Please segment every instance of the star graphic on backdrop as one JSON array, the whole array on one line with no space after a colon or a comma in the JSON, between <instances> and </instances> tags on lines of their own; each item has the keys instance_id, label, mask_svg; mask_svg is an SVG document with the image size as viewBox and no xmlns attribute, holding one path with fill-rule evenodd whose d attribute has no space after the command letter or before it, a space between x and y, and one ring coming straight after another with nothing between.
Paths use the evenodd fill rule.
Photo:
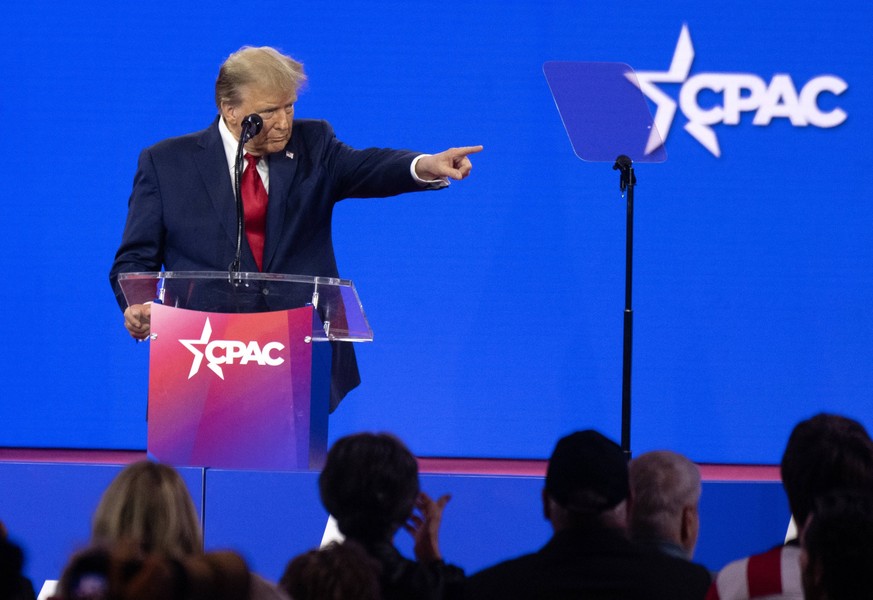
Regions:
<instances>
[{"instance_id":1,"label":"star graphic on backdrop","mask_svg":"<svg viewBox=\"0 0 873 600\"><path fill-rule=\"evenodd\" d=\"M207 317L199 340L193 339L179 340L194 356L188 378L191 379L199 370L202 364L204 353L195 346L206 346L209 342L212 332L211 323ZM219 365L208 362L207 367L219 376L222 380L224 379L222 370Z\"/></svg>"},{"instance_id":2,"label":"star graphic on backdrop","mask_svg":"<svg viewBox=\"0 0 873 600\"><path fill-rule=\"evenodd\" d=\"M655 126L650 135L646 149L647 154L655 150L666 142L677 110L677 102L661 90L656 84L661 83L684 83L688 78L695 54L687 24L683 24L670 66L667 71L637 71L636 75L641 91L656 104ZM720 156L720 147L714 131L709 126L689 121L683 128L716 156Z\"/></svg>"}]
</instances>

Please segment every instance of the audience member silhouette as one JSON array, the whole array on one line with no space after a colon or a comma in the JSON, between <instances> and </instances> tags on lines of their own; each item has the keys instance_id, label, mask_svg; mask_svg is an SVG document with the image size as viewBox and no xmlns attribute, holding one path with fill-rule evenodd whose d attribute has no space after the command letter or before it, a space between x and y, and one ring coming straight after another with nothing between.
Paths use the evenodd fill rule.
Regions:
<instances>
[{"instance_id":1,"label":"audience member silhouette","mask_svg":"<svg viewBox=\"0 0 873 600\"><path fill-rule=\"evenodd\" d=\"M804 595L805 600L853 600L873 598L873 580L870 570L873 565L873 497L870 492L841 491L830 493L818 498L808 520L803 529L800 560Z\"/></svg>"},{"instance_id":2,"label":"audience member silhouette","mask_svg":"<svg viewBox=\"0 0 873 600\"><path fill-rule=\"evenodd\" d=\"M409 599L450 598L458 595L464 575L461 569L447 564L442 560L438 537L443 510L448 500L448 495L435 501L420 491L417 461L401 441L389 434L362 433L341 438L331 447L318 482L323 505L336 520L339 531L348 539L357 542L379 563L381 570L380 583L383 599ZM404 558L394 546L393 537L402 526L414 536L414 551L417 561Z\"/></svg>"},{"instance_id":3,"label":"audience member silhouette","mask_svg":"<svg viewBox=\"0 0 873 600\"><path fill-rule=\"evenodd\" d=\"M798 528L798 536L802 536L804 527L816 498L832 491L843 489L867 491L873 489L873 443L864 427L853 419L831 414L820 414L796 424L788 440L781 463L781 474L790 509ZM803 594L799 562L800 550L798 539L792 539L765 552L737 560L724 567L718 574L707 595L707 600L742 600L765 597L772 600L803 600Z\"/></svg>"},{"instance_id":4,"label":"audience member silhouette","mask_svg":"<svg viewBox=\"0 0 873 600\"><path fill-rule=\"evenodd\" d=\"M331 447L318 482L321 500L347 541L302 554L289 562L279 588L250 573L242 557L232 552L204 552L200 520L184 481L174 468L145 460L128 466L108 485L92 518L92 547L72 557L58 585L57 600L138 600L147 598L237 600L330 600L353 597L362 600L414 598L524 599L718 600L777 599L838 600L873 597L873 582L865 568L873 565L873 441L860 423L842 416L821 413L794 426L781 461L782 481L800 537L765 552L730 563L711 584L707 569L691 562L699 533L700 472L692 462L673 451L646 452L629 464L619 446L594 430L579 431L558 440L548 464L541 505L554 534L541 550L497 564L466 579L462 570L443 561L438 539L447 496L434 500L420 490L417 460L399 439L389 434L364 433L343 437ZM0 600L33 600L33 588L22 576L22 550L7 540L0 522ZM415 560L406 559L394 545L394 537L401 527L413 535Z\"/></svg>"},{"instance_id":5,"label":"audience member silhouette","mask_svg":"<svg viewBox=\"0 0 873 600\"><path fill-rule=\"evenodd\" d=\"M144 553L156 552L176 557L187 556L202 552L203 542L199 518L187 487L178 472L170 466L150 461L140 461L129 465L118 474L103 493L92 519L92 542L101 545L113 545L121 542L137 544Z\"/></svg>"},{"instance_id":6,"label":"audience member silhouette","mask_svg":"<svg viewBox=\"0 0 873 600\"><path fill-rule=\"evenodd\" d=\"M150 461L140 461L127 466L111 483L101 498L92 520L92 544L112 549L120 545L134 546L143 555L155 554L176 559L195 558L203 554L203 537L199 519L188 489L178 472L170 466ZM251 574L250 599L287 600L285 593L255 574Z\"/></svg>"},{"instance_id":7,"label":"audience member silhouette","mask_svg":"<svg viewBox=\"0 0 873 600\"><path fill-rule=\"evenodd\" d=\"M689 560L693 558L700 528L699 503L702 489L700 472L697 466L687 458L675 452L663 450L645 453L633 459L629 465L631 496L629 522L631 539L639 544L653 548L670 555Z\"/></svg>"},{"instance_id":8,"label":"audience member silhouette","mask_svg":"<svg viewBox=\"0 0 873 600\"><path fill-rule=\"evenodd\" d=\"M596 431L588 430L574 433L559 440L549 460L542 498L544 514L555 532L550 541L537 552L495 565L468 578L466 593L469 599L546 599L701 600L705 594L710 579L706 570L685 560L669 556L634 544L627 538L627 513L629 490L627 461L620 447Z\"/></svg>"},{"instance_id":9,"label":"audience member silhouette","mask_svg":"<svg viewBox=\"0 0 873 600\"><path fill-rule=\"evenodd\" d=\"M294 600L339 600L344 599L367 600L380 600L381 594L379 583L380 564L352 539L341 543L335 541L320 549L309 551L294 558L288 565L278 585Z\"/></svg>"},{"instance_id":10,"label":"audience member silhouette","mask_svg":"<svg viewBox=\"0 0 873 600\"><path fill-rule=\"evenodd\" d=\"M35 595L32 583L23 575L24 561L24 554L20 547L8 539L5 527L0 521L0 600L33 600Z\"/></svg>"},{"instance_id":11,"label":"audience member silhouette","mask_svg":"<svg viewBox=\"0 0 873 600\"><path fill-rule=\"evenodd\" d=\"M137 545L118 544L110 548L94 546L74 555L69 562L59 582L54 600L244 600L251 597L251 577L243 559L233 552L215 552L179 558L172 558L160 553L143 554Z\"/></svg>"}]
</instances>

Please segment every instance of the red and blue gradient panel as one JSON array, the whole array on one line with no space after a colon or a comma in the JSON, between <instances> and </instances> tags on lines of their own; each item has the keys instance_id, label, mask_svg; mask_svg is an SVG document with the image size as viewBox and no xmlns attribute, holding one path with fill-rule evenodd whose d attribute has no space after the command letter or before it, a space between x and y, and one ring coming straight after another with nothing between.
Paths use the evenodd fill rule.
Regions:
<instances>
[{"instance_id":1,"label":"red and blue gradient panel","mask_svg":"<svg viewBox=\"0 0 873 600\"><path fill-rule=\"evenodd\" d=\"M327 399L311 399L313 367L311 335L313 324L313 311L311 307L282 311L246 314L211 313L174 308L155 304L152 308L148 426L148 451L155 459L178 466L196 466L241 469L289 470L310 469L310 449L326 438ZM312 412L325 412L324 418Z\"/></svg>"}]
</instances>

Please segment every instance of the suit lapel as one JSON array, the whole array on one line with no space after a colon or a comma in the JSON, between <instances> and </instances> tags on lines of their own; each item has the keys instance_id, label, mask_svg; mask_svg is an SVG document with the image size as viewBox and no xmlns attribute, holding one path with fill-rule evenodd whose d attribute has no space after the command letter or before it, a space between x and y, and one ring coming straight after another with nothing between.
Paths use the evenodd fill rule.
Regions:
<instances>
[{"instance_id":1,"label":"suit lapel","mask_svg":"<svg viewBox=\"0 0 873 600\"><path fill-rule=\"evenodd\" d=\"M269 163L269 198L267 211L265 244L263 262L265 272L269 272L271 264L276 253L279 242L283 237L288 200L293 179L297 169L298 159L298 152L294 147L293 141L287 146L285 150L272 154L268 157Z\"/></svg>"},{"instance_id":2,"label":"suit lapel","mask_svg":"<svg viewBox=\"0 0 873 600\"><path fill-rule=\"evenodd\" d=\"M204 132L199 141L200 150L196 153L194 158L202 180L212 203L217 217L232 243L236 244L237 231L236 208L234 200L234 194L226 157L216 119L210 127Z\"/></svg>"}]
</instances>

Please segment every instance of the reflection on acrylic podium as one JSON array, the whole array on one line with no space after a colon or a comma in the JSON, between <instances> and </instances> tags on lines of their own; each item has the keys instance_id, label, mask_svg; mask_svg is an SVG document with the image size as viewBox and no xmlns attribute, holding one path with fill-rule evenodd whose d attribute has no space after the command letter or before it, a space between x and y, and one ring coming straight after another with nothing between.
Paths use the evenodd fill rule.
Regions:
<instances>
[{"instance_id":1,"label":"reflection on acrylic podium","mask_svg":"<svg viewBox=\"0 0 873 600\"><path fill-rule=\"evenodd\" d=\"M151 315L147 446L150 457L171 465L260 470L304 470L321 468L326 454L331 358L331 341L346 342L372 341L373 336L353 283L349 280L277 274L202 272L127 273L118 278L128 305L152 302Z\"/></svg>"}]
</instances>

